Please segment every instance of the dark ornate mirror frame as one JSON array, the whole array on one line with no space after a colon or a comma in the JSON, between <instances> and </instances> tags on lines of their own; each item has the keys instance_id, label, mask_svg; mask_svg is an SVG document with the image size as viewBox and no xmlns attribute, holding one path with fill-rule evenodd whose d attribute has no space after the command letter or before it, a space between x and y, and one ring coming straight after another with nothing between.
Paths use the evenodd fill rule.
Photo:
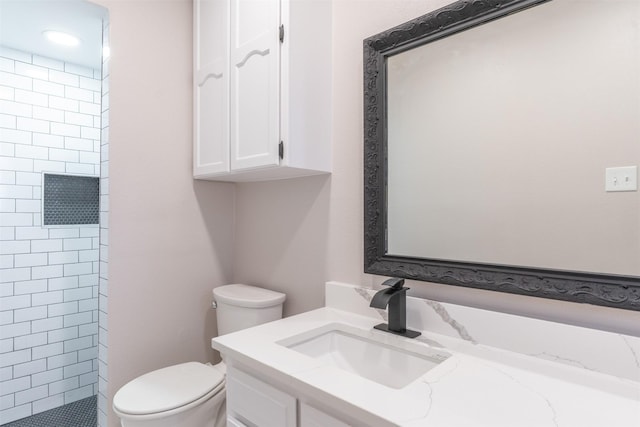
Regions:
<instances>
[{"instance_id":1,"label":"dark ornate mirror frame","mask_svg":"<svg viewBox=\"0 0 640 427\"><path fill-rule=\"evenodd\" d=\"M545 0L462 0L364 40L364 227L364 271L368 273L481 289L640 311L640 277L568 271L432 259L387 255L387 140L386 117L386 57L447 36L544 2Z\"/></svg>"}]
</instances>

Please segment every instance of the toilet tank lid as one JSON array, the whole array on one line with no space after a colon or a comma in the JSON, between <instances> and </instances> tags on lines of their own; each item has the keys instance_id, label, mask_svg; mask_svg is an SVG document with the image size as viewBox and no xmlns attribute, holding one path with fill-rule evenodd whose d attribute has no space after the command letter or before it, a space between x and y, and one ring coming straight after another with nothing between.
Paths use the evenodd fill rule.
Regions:
<instances>
[{"instance_id":1,"label":"toilet tank lid","mask_svg":"<svg viewBox=\"0 0 640 427\"><path fill-rule=\"evenodd\" d=\"M136 378L123 386L114 396L113 405L115 410L125 414L138 415L154 414L175 409L184 406L201 398L224 383L224 376L220 371L202 363L194 362L187 362L153 371Z\"/></svg>"},{"instance_id":2,"label":"toilet tank lid","mask_svg":"<svg viewBox=\"0 0 640 427\"><path fill-rule=\"evenodd\" d=\"M232 284L218 287L213 289L213 294L216 302L220 302L235 306L251 308L262 308L275 306L281 304L285 301L286 295L282 293L258 287L241 284Z\"/></svg>"}]
</instances>

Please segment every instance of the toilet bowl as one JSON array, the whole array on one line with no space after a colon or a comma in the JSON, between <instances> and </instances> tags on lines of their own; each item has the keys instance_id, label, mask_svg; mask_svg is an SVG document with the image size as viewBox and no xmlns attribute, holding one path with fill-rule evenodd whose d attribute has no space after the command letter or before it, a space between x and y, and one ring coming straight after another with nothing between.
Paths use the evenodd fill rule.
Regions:
<instances>
[{"instance_id":1,"label":"toilet bowl","mask_svg":"<svg viewBox=\"0 0 640 427\"><path fill-rule=\"evenodd\" d=\"M222 427L226 422L223 408L225 400L225 374L210 366L196 362L187 362L147 373L129 382L118 391L114 397L113 409L120 418L123 427Z\"/></svg>"},{"instance_id":2,"label":"toilet bowl","mask_svg":"<svg viewBox=\"0 0 640 427\"><path fill-rule=\"evenodd\" d=\"M134 379L118 390L113 399L113 409L120 418L122 427L224 427L226 423L225 398L226 394L225 387L226 365L222 362L212 365L195 362L188 362L152 371ZM217 308L218 331L221 335L282 318L282 306L286 296L281 293L246 285L235 284L222 286L214 289L214 304Z\"/></svg>"}]
</instances>

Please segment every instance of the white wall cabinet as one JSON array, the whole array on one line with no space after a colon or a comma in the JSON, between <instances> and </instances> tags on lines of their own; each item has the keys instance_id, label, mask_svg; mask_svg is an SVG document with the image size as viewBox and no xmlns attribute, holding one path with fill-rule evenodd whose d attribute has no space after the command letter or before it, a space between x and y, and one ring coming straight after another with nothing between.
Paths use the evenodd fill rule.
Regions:
<instances>
[{"instance_id":1,"label":"white wall cabinet","mask_svg":"<svg viewBox=\"0 0 640 427\"><path fill-rule=\"evenodd\" d=\"M194 141L194 174L206 176L229 171L229 118L228 97L229 93L228 28L229 1L199 0L194 3Z\"/></svg>"},{"instance_id":2,"label":"white wall cabinet","mask_svg":"<svg viewBox=\"0 0 640 427\"><path fill-rule=\"evenodd\" d=\"M348 424L329 414L325 413L287 393L244 371L228 365L227 378L227 422L228 426L242 427L246 426L265 427L350 427ZM299 414L297 407L299 403Z\"/></svg>"},{"instance_id":3,"label":"white wall cabinet","mask_svg":"<svg viewBox=\"0 0 640 427\"><path fill-rule=\"evenodd\" d=\"M194 178L229 181L257 181L327 173L331 171L331 0L194 0Z\"/></svg>"}]
</instances>

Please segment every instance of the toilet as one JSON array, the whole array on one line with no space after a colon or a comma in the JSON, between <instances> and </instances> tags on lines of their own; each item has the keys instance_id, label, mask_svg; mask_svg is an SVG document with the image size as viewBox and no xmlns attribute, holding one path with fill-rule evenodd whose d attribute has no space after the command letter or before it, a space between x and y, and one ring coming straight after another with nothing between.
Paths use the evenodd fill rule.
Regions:
<instances>
[{"instance_id":1,"label":"toilet","mask_svg":"<svg viewBox=\"0 0 640 427\"><path fill-rule=\"evenodd\" d=\"M198 362L187 362L152 371L134 379L118 390L113 399L113 409L120 418L122 427L222 427L226 425L225 397L225 382L226 368L224 361L214 365L205 364ZM213 290L217 318L218 334L222 335L282 318L282 308L286 295L265 289L241 284L233 284L219 287Z\"/></svg>"}]
</instances>

